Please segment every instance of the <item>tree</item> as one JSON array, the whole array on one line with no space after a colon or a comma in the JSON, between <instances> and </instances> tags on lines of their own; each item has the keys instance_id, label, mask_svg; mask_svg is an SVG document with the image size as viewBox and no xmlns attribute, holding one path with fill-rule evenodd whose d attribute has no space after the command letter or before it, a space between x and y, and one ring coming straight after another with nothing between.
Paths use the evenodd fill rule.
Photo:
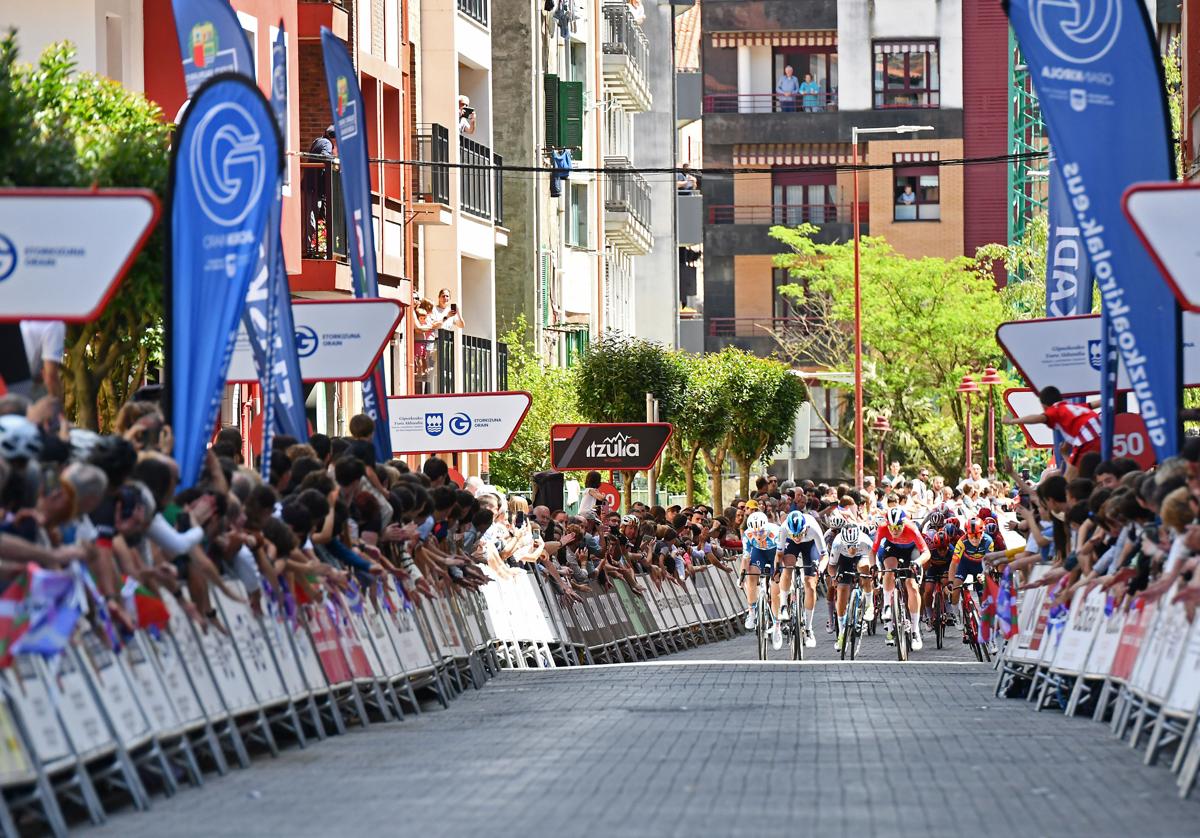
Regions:
<instances>
[{"instance_id":1,"label":"tree","mask_svg":"<svg viewBox=\"0 0 1200 838\"><path fill-rule=\"evenodd\" d=\"M696 502L695 473L698 455L703 458L711 479L711 497L716 508L722 507L722 473L727 453L726 440L731 410L729 397L730 367L730 351L702 355L678 354L685 373L685 385L683 396L686 408L677 412L674 421L675 433L671 439L672 453L684 473L687 502L691 506Z\"/></svg>"},{"instance_id":2,"label":"tree","mask_svg":"<svg viewBox=\"0 0 1200 838\"><path fill-rule=\"evenodd\" d=\"M748 497L750 472L753 465L789 439L794 431L795 415L805 401L806 391L804 383L785 363L760 358L734 349L726 349L729 354L730 385L727 449L739 466L740 497Z\"/></svg>"},{"instance_id":3,"label":"tree","mask_svg":"<svg viewBox=\"0 0 1200 838\"><path fill-rule=\"evenodd\" d=\"M652 393L659 401L661 421L672 421L684 405L682 400L688 375L676 356L657 343L616 334L609 334L590 345L577 367L575 379L578 411L588 422L610 422L619 423L644 422L646 417L646 393ZM626 480L624 492L626 506L631 500L632 480Z\"/></svg>"},{"instance_id":4,"label":"tree","mask_svg":"<svg viewBox=\"0 0 1200 838\"><path fill-rule=\"evenodd\" d=\"M66 43L49 46L35 65L17 64L18 50L14 32L0 39L0 186L65 187L143 187L163 196L167 184L169 127L158 107L143 96L95 74L75 72L74 47ZM161 353L163 235L161 227L153 233L106 309L94 322L74 325L68 330L64 374L67 407L78 425L108 428L116 412Z\"/></svg>"},{"instance_id":5,"label":"tree","mask_svg":"<svg viewBox=\"0 0 1200 838\"><path fill-rule=\"evenodd\" d=\"M492 482L505 489L522 491L529 487L532 475L550 468L550 429L553 424L581 421L575 407L576 399L573 370L543 366L532 342L526 337L529 331L523 314L500 340L508 344L508 381L510 389L528 391L532 397L530 409L509 448L489 456L489 468Z\"/></svg>"},{"instance_id":6,"label":"tree","mask_svg":"<svg viewBox=\"0 0 1200 838\"><path fill-rule=\"evenodd\" d=\"M933 257L911 259L897 253L880 237L863 237L861 249L862 323L866 360L872 370L866 375L865 390L868 411L887 412L896 431L888 438L893 450L912 461L923 460L948 477L962 472L965 415L955 388L964 374L1002 361L994 337L996 326L1005 319L1005 309L987 265L966 257L947 260ZM818 327L847 335L853 327L853 250L851 244L817 244L808 230L774 227L770 233L789 249L776 257L776 266L787 268L795 282L779 290L794 306L806 306L825 298L829 318ZM852 347L835 351L819 367L831 370L849 370L853 362ZM788 355L797 360L806 358L806 345L787 339L781 341ZM976 418L982 428L983 400L976 400Z\"/></svg>"}]
</instances>

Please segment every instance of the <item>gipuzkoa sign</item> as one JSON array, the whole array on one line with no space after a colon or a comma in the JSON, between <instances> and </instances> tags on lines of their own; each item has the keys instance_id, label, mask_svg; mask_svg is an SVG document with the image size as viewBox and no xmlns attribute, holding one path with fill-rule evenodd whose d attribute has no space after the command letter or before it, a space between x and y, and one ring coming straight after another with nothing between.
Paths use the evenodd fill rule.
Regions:
<instances>
[{"instance_id":1,"label":"gipuzkoa sign","mask_svg":"<svg viewBox=\"0 0 1200 838\"><path fill-rule=\"evenodd\" d=\"M521 391L490 393L396 397L388 398L390 440L393 453L472 452L503 450L510 444L526 414L531 402L531 395Z\"/></svg>"},{"instance_id":2,"label":"gipuzkoa sign","mask_svg":"<svg viewBox=\"0 0 1200 838\"><path fill-rule=\"evenodd\" d=\"M561 470L643 470L653 467L664 449L672 431L670 423L631 423L618 424L554 425L551 430L551 457L554 468Z\"/></svg>"}]
</instances>

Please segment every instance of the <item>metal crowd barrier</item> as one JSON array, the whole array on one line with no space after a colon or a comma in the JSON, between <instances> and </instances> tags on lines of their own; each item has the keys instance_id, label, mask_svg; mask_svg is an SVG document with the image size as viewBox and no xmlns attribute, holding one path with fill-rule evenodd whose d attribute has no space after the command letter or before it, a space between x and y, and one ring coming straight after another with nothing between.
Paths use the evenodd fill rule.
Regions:
<instances>
[{"instance_id":1,"label":"metal crowd barrier","mask_svg":"<svg viewBox=\"0 0 1200 838\"><path fill-rule=\"evenodd\" d=\"M1094 700L1093 720L1108 723L1112 734L1127 742L1131 749L1144 748L1143 761L1149 766L1168 754L1181 798L1190 795L1200 770L1200 622L1188 622L1185 606L1173 602L1183 582L1154 602L1136 601L1131 609L1111 608L1102 588L1076 592L1065 615L1051 620L1051 595L1048 588L1034 588L1019 595L1018 634L1006 643L998 664L997 695L1017 687L1027 688L1026 697L1039 711L1056 706L1073 716L1086 701ZM1039 566L1031 577L1036 580L1046 572Z\"/></svg>"},{"instance_id":2,"label":"metal crowd barrier","mask_svg":"<svg viewBox=\"0 0 1200 838\"><path fill-rule=\"evenodd\" d=\"M125 795L139 811L151 806L150 787L172 796L182 782L201 787L206 770L226 774L232 766L249 767L252 748L277 756L282 736L302 747L353 726L421 713L418 690L445 705L468 686L478 688L501 668L541 668L645 660L741 633L746 607L733 575L708 567L684 583L667 582L660 588L640 576L640 595L618 578L610 591L593 590L568 607L539 572L491 582L480 590L405 603L395 591L381 589L352 603L334 592L324 602L300 605L289 615L264 596L265 615L255 615L248 605L213 591L222 626L200 630L170 593L162 595L170 620L163 631L140 630L118 651L82 622L67 650L51 663L38 656L19 656L0 675L0 834L16 836L18 817L26 827L36 819L53 835L67 834L69 813L80 812L97 825L106 821L105 802Z\"/></svg>"}]
</instances>

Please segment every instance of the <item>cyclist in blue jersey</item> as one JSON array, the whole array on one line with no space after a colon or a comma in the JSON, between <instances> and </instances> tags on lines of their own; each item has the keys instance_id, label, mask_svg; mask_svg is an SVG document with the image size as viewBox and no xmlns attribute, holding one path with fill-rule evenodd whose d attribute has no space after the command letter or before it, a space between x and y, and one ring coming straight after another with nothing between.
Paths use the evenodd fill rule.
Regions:
<instances>
[{"instance_id":1,"label":"cyclist in blue jersey","mask_svg":"<svg viewBox=\"0 0 1200 838\"><path fill-rule=\"evenodd\" d=\"M757 628L756 606L760 576L765 576L765 584L769 584L774 574L779 542L779 526L770 523L765 513L756 510L748 517L743 536L743 553L746 576L746 591L749 608L745 623L746 630L752 631ZM771 609L774 620L771 634L773 647L777 650L781 649L783 643L782 632L778 617L779 613L778 587L771 591Z\"/></svg>"},{"instance_id":2,"label":"cyclist in blue jersey","mask_svg":"<svg viewBox=\"0 0 1200 838\"><path fill-rule=\"evenodd\" d=\"M961 582L969 576L973 576L978 590L982 590L984 582L984 559L994 548L994 541L990 535L986 533L984 522L976 517L967 521L964 535L954 546L950 564L950 574ZM956 590L952 599L958 617L962 620L961 598Z\"/></svg>"},{"instance_id":3,"label":"cyclist in blue jersey","mask_svg":"<svg viewBox=\"0 0 1200 838\"><path fill-rule=\"evenodd\" d=\"M824 571L826 562L826 547L824 534L815 517L795 509L787 515L780 530L783 568L780 589L785 593L791 589L793 570L798 558L802 560L801 568L804 574L805 644L808 648L815 647L816 642L812 627L815 609L819 574ZM786 612L780 611L781 619L788 619Z\"/></svg>"}]
</instances>

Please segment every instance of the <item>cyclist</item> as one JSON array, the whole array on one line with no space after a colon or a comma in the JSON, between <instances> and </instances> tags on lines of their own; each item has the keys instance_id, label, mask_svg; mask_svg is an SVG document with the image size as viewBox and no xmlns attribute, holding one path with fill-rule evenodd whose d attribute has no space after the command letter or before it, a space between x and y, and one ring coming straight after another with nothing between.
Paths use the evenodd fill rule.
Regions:
<instances>
[{"instance_id":1,"label":"cyclist","mask_svg":"<svg viewBox=\"0 0 1200 838\"><path fill-rule=\"evenodd\" d=\"M946 516L944 512L939 509L936 509L927 515L922 524L923 535L928 542L933 535L941 530L945 524Z\"/></svg>"},{"instance_id":2,"label":"cyclist","mask_svg":"<svg viewBox=\"0 0 1200 838\"><path fill-rule=\"evenodd\" d=\"M978 518L973 518L967 521L964 537L955 545L951 561L950 574L961 582L968 576L974 576L976 589L981 591L983 584L984 559L994 548L993 539L985 531L985 523ZM962 617L961 600L955 591L954 601L959 617ZM964 642L968 641L964 634Z\"/></svg>"},{"instance_id":3,"label":"cyclist","mask_svg":"<svg viewBox=\"0 0 1200 838\"><path fill-rule=\"evenodd\" d=\"M923 646L920 631L921 600L916 571L929 560L930 554L927 544L915 524L909 520L906 511L899 507L894 507L887 512L886 523L878 529L872 549L887 570L906 569L912 571L914 575L905 580L908 609L912 617L909 628L912 638L912 650L919 651ZM892 603L897 574L891 573L884 576L883 582L885 607L883 619L890 624L886 640L888 646L895 643L895 624Z\"/></svg>"},{"instance_id":4,"label":"cyclist","mask_svg":"<svg viewBox=\"0 0 1200 838\"><path fill-rule=\"evenodd\" d=\"M829 555L832 546L842 528L848 521L845 511L842 507L835 507L825 514L825 534L826 554ZM827 619L826 634L832 634L837 619L835 602L836 598L836 567L834 562L828 561L826 568L827 575L826 584L826 600L829 614Z\"/></svg>"},{"instance_id":5,"label":"cyclist","mask_svg":"<svg viewBox=\"0 0 1200 838\"><path fill-rule=\"evenodd\" d=\"M749 610L744 627L749 631L757 629L757 617L756 608L760 575L765 575L766 583L770 584L773 576L780 534L778 526L770 523L764 512L756 510L748 516L743 537L743 557L747 583L746 590ZM779 596L777 586L773 586L771 592L771 610L773 618L772 643L775 650L781 649L783 643L782 632L778 617Z\"/></svg>"},{"instance_id":6,"label":"cyclist","mask_svg":"<svg viewBox=\"0 0 1200 838\"><path fill-rule=\"evenodd\" d=\"M836 599L838 633L835 649L840 652L846 640L845 616L850 593L860 573L867 573L875 562L870 538L859 524L849 523L844 526L834 540L829 553L830 565L835 570L837 578ZM873 601L874 579L864 576L862 583L865 606L863 617L864 622L870 622L874 616L874 605Z\"/></svg>"},{"instance_id":7,"label":"cyclist","mask_svg":"<svg viewBox=\"0 0 1200 838\"><path fill-rule=\"evenodd\" d=\"M945 577L950 568L950 564L953 552L953 547L944 532L937 531L932 533L927 532L925 536L930 552L930 559L924 569L923 580L924 602L933 603L933 592L935 585ZM951 617L954 609L946 609L947 617ZM931 625L932 613L927 618L926 622Z\"/></svg>"},{"instance_id":8,"label":"cyclist","mask_svg":"<svg viewBox=\"0 0 1200 838\"><path fill-rule=\"evenodd\" d=\"M816 603L816 592L819 575L825 568L826 554L825 536L815 517L794 509L787 515L781 528L782 556L783 569L780 587L784 595L791 589L793 569L798 557L802 560L801 568L804 574L805 642L807 648L815 647L816 642L812 627ZM780 618L787 621L788 617L785 605L780 611Z\"/></svg>"}]
</instances>

